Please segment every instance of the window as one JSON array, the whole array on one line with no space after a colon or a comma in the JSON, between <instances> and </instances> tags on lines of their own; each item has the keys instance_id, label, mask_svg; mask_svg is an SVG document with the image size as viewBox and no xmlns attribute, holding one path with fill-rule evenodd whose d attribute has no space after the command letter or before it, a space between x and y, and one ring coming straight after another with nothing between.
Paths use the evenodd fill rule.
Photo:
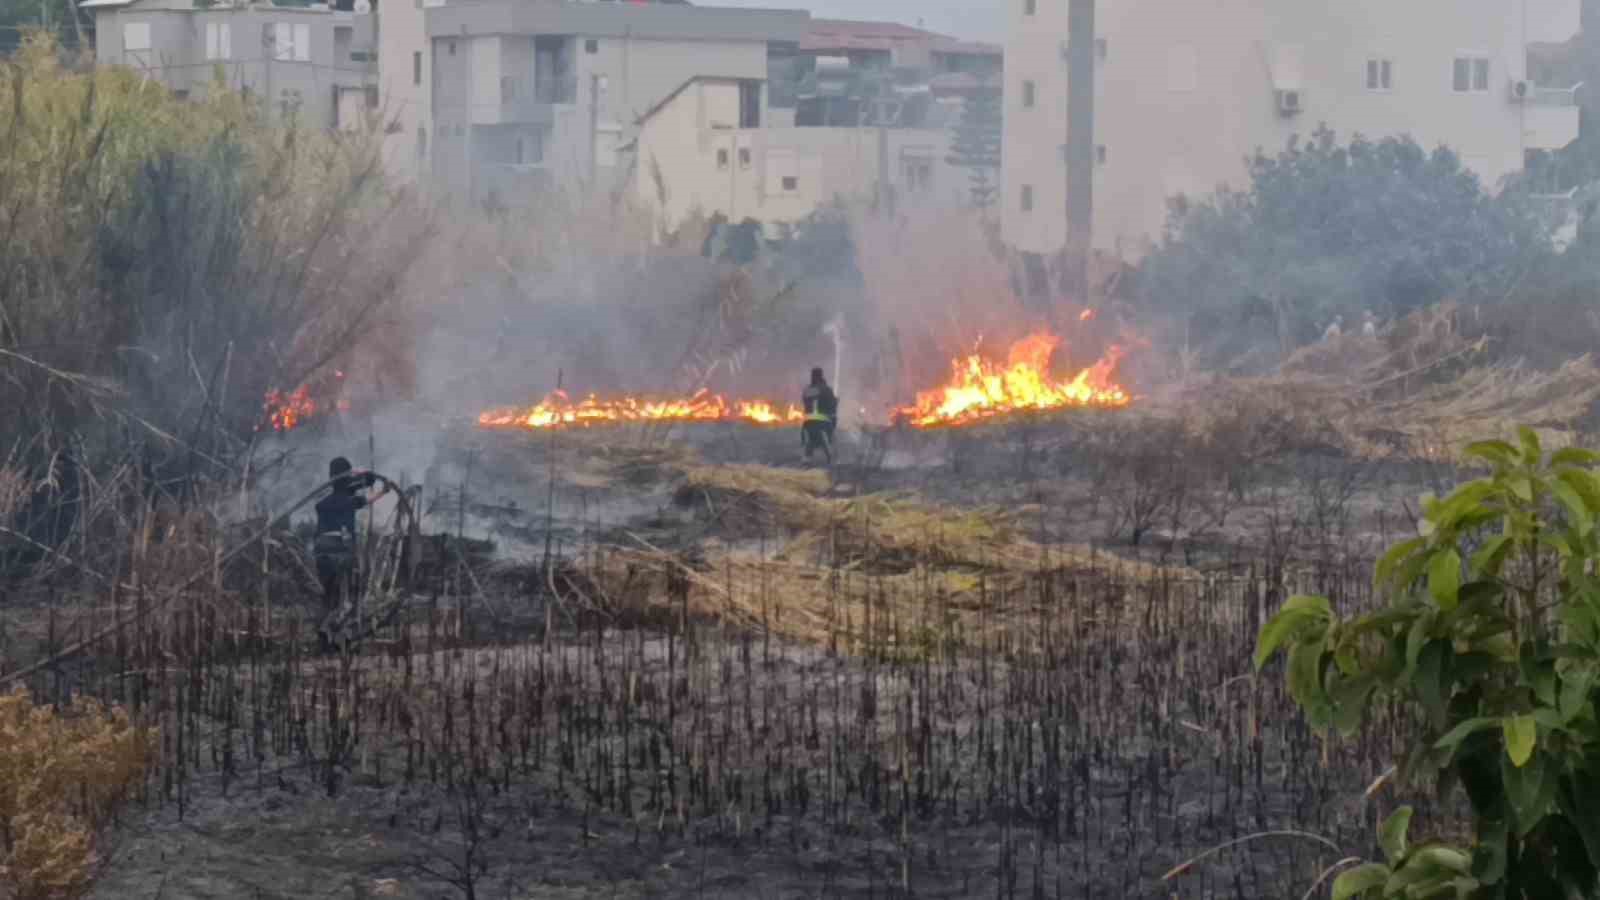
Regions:
<instances>
[{"instance_id":1,"label":"window","mask_svg":"<svg viewBox=\"0 0 1600 900\"><path fill-rule=\"evenodd\" d=\"M1107 160L1107 150L1105 145L1101 144L1096 146L1096 161L1098 165L1104 165Z\"/></svg>"},{"instance_id":2,"label":"window","mask_svg":"<svg viewBox=\"0 0 1600 900\"><path fill-rule=\"evenodd\" d=\"M798 178L795 176L784 176L781 183L784 192L796 192L798 189Z\"/></svg>"},{"instance_id":3,"label":"window","mask_svg":"<svg viewBox=\"0 0 1600 900\"><path fill-rule=\"evenodd\" d=\"M752 154L750 148L746 147L742 147L738 150L740 169L750 169L752 162Z\"/></svg>"},{"instance_id":4,"label":"window","mask_svg":"<svg viewBox=\"0 0 1600 900\"><path fill-rule=\"evenodd\" d=\"M1036 14L1037 8L1037 0L1024 0L1024 14L1031 16Z\"/></svg>"},{"instance_id":5,"label":"window","mask_svg":"<svg viewBox=\"0 0 1600 900\"><path fill-rule=\"evenodd\" d=\"M1021 190L1020 203L1022 212L1031 212L1033 209L1033 189L1031 185L1022 185Z\"/></svg>"},{"instance_id":6,"label":"window","mask_svg":"<svg viewBox=\"0 0 1600 900\"><path fill-rule=\"evenodd\" d=\"M742 80L739 84L740 116L739 128L759 128L761 124L761 96L762 82L753 80Z\"/></svg>"},{"instance_id":7,"label":"window","mask_svg":"<svg viewBox=\"0 0 1600 900\"><path fill-rule=\"evenodd\" d=\"M1453 90L1459 93L1476 93L1487 92L1489 88L1489 79L1490 63L1488 57L1473 55L1459 55L1454 59L1453 76Z\"/></svg>"},{"instance_id":8,"label":"window","mask_svg":"<svg viewBox=\"0 0 1600 900\"><path fill-rule=\"evenodd\" d=\"M227 23L207 23L206 28L206 60L225 60L231 58L231 25Z\"/></svg>"},{"instance_id":9,"label":"window","mask_svg":"<svg viewBox=\"0 0 1600 900\"><path fill-rule=\"evenodd\" d=\"M719 148L717 151L717 166L718 170L726 170L729 165L729 154L727 148Z\"/></svg>"},{"instance_id":10,"label":"window","mask_svg":"<svg viewBox=\"0 0 1600 900\"><path fill-rule=\"evenodd\" d=\"M447 49L448 55L452 56L456 55L456 41L452 40L447 41Z\"/></svg>"},{"instance_id":11,"label":"window","mask_svg":"<svg viewBox=\"0 0 1600 900\"><path fill-rule=\"evenodd\" d=\"M932 156L918 154L902 156L901 167L902 180L905 190L909 193L919 193L924 192L930 188L932 183Z\"/></svg>"},{"instance_id":12,"label":"window","mask_svg":"<svg viewBox=\"0 0 1600 900\"><path fill-rule=\"evenodd\" d=\"M364 87L364 97L366 107L370 110L374 110L378 108L379 104L379 94L377 86L369 86Z\"/></svg>"},{"instance_id":13,"label":"window","mask_svg":"<svg viewBox=\"0 0 1600 900\"><path fill-rule=\"evenodd\" d=\"M1108 56L1108 43L1106 38L1096 38L1095 45L1097 58L1101 61L1105 61Z\"/></svg>"},{"instance_id":14,"label":"window","mask_svg":"<svg viewBox=\"0 0 1600 900\"><path fill-rule=\"evenodd\" d=\"M309 24L300 24L281 22L274 24L271 38L274 59L278 61L310 61L310 35Z\"/></svg>"},{"instance_id":15,"label":"window","mask_svg":"<svg viewBox=\"0 0 1600 900\"><path fill-rule=\"evenodd\" d=\"M123 51L146 51L151 49L150 23L126 23L123 27Z\"/></svg>"},{"instance_id":16,"label":"window","mask_svg":"<svg viewBox=\"0 0 1600 900\"><path fill-rule=\"evenodd\" d=\"M585 42L585 52L592 55L598 53L599 45L598 40L594 39L587 39Z\"/></svg>"},{"instance_id":17,"label":"window","mask_svg":"<svg viewBox=\"0 0 1600 900\"><path fill-rule=\"evenodd\" d=\"M419 51L414 51L413 56L413 85L420 85L422 78L422 53Z\"/></svg>"},{"instance_id":18,"label":"window","mask_svg":"<svg viewBox=\"0 0 1600 900\"><path fill-rule=\"evenodd\" d=\"M1021 98L1023 108L1034 108L1036 100L1036 86L1034 81L1025 79L1022 83Z\"/></svg>"},{"instance_id":19,"label":"window","mask_svg":"<svg viewBox=\"0 0 1600 900\"><path fill-rule=\"evenodd\" d=\"M1366 86L1368 91L1379 92L1387 92L1393 89L1393 64L1389 59L1374 58L1368 60L1366 71Z\"/></svg>"}]
</instances>

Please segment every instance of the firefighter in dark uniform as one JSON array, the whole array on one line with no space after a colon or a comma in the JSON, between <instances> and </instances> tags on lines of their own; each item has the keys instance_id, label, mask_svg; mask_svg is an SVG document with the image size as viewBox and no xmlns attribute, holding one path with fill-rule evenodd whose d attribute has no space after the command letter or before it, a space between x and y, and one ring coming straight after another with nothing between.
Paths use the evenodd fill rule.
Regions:
<instances>
[{"instance_id":1,"label":"firefighter in dark uniform","mask_svg":"<svg viewBox=\"0 0 1600 900\"><path fill-rule=\"evenodd\" d=\"M811 381L802 394L802 401L805 417L802 429L802 436L805 458L810 460L815 449L821 449L828 463L832 463L831 448L837 421L838 399L831 387L827 384L822 368L812 368Z\"/></svg>"},{"instance_id":2,"label":"firefighter in dark uniform","mask_svg":"<svg viewBox=\"0 0 1600 900\"><path fill-rule=\"evenodd\" d=\"M354 472L350 463L345 457L337 457L329 465L329 477L335 481L332 492L316 504L317 526L313 547L318 575L323 588L326 613L331 617L347 601L359 596L360 589L356 553L356 513L381 498L388 490L387 483L380 491L367 495L360 493L373 487L378 481L376 476L367 471Z\"/></svg>"}]
</instances>

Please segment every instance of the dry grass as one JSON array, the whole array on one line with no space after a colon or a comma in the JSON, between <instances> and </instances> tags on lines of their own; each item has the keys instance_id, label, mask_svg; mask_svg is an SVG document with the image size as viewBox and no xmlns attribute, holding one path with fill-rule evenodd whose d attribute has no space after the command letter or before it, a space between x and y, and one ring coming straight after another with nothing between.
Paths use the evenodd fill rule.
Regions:
<instances>
[{"instance_id":1,"label":"dry grass","mask_svg":"<svg viewBox=\"0 0 1600 900\"><path fill-rule=\"evenodd\" d=\"M153 731L133 726L122 709L106 709L93 700L79 697L64 714L33 702L26 691L20 688L0 698L0 897L9 900L65 900L83 895L94 878L100 839L133 788L143 778L157 749Z\"/></svg>"},{"instance_id":2,"label":"dry grass","mask_svg":"<svg viewBox=\"0 0 1600 900\"><path fill-rule=\"evenodd\" d=\"M590 558L588 575L613 612L641 613L635 603L766 629L795 639L858 648L926 647L934 635L941 645L986 639L1000 631L1014 631L1018 616L1046 602L1039 585L1064 573L1115 570L1128 581L1199 577L1188 570L1123 561L1080 545L1043 544L1028 537L1029 524L1039 511L1032 507L958 509L926 503L905 492L836 497L827 472L751 465L706 466L682 454L613 457L611 483L637 476L647 464L652 476L675 482L677 504L694 509L711 536L688 550L663 550L635 537L633 545L602 548ZM583 477L596 487L607 480L592 462ZM767 536L768 546L753 547L757 535Z\"/></svg>"},{"instance_id":3,"label":"dry grass","mask_svg":"<svg viewBox=\"0 0 1600 900\"><path fill-rule=\"evenodd\" d=\"M1444 304L1412 315L1381 336L1370 338L1356 334L1304 347L1289 358L1277 375L1246 379L1216 379L1190 388L1179 401L1203 434L1242 430L1253 437L1246 443L1265 454L1310 446L1330 446L1357 456L1374 457L1396 453L1452 459L1467 442L1488 437L1513 437L1519 424L1536 428L1553 447L1568 444L1600 398L1600 369L1588 354L1544 372L1524 365L1519 360L1498 358L1492 337L1468 323L1453 304Z\"/></svg>"}]
</instances>

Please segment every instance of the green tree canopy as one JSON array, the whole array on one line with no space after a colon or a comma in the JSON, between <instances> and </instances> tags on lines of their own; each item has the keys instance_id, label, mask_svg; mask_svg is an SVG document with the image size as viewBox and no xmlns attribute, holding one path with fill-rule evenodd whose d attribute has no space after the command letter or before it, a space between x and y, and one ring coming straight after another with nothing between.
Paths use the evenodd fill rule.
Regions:
<instances>
[{"instance_id":1,"label":"green tree canopy","mask_svg":"<svg viewBox=\"0 0 1600 900\"><path fill-rule=\"evenodd\" d=\"M1373 141L1358 135L1344 145L1324 126L1305 144L1294 138L1276 157L1258 153L1248 162L1248 190L1224 190L1198 203L1174 200L1163 244L1144 262L1141 281L1144 302L1188 314L1197 333L1190 337L1220 349L1243 349L1227 344L1226 336L1242 334L1238 322L1257 314L1272 321L1284 346L1315 337L1321 325L1342 314L1351 326L1369 309L1381 316L1402 314L1447 298L1498 300L1552 251L1543 229L1516 196L1492 197L1447 147L1428 152L1407 136Z\"/></svg>"}]
</instances>

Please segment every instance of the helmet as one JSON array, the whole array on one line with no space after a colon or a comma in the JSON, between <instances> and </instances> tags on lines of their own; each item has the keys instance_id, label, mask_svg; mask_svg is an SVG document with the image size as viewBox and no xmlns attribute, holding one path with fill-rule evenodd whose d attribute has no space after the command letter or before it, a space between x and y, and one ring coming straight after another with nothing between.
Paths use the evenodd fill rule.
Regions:
<instances>
[{"instance_id":1,"label":"helmet","mask_svg":"<svg viewBox=\"0 0 1600 900\"><path fill-rule=\"evenodd\" d=\"M352 465L346 457L336 457L330 462L329 469L329 477L334 478L349 473L352 469Z\"/></svg>"}]
</instances>

